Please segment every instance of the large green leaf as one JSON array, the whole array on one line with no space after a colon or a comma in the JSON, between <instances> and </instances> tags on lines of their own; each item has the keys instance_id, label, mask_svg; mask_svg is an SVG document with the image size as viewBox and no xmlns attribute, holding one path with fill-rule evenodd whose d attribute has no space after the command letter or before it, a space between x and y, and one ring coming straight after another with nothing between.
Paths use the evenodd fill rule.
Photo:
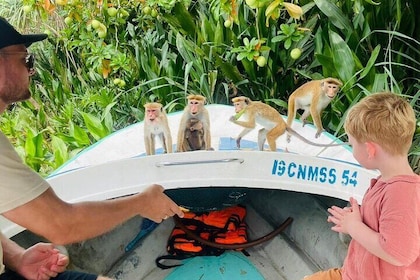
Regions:
<instances>
[{"instance_id":1,"label":"large green leaf","mask_svg":"<svg viewBox=\"0 0 420 280\"><path fill-rule=\"evenodd\" d=\"M56 168L60 166L68 160L68 155L67 148L66 144L61 138L53 136L52 139L51 143L54 153L54 164L56 167Z\"/></svg>"},{"instance_id":2,"label":"large green leaf","mask_svg":"<svg viewBox=\"0 0 420 280\"><path fill-rule=\"evenodd\" d=\"M355 64L352 51L345 41L340 37L342 36L331 30L329 32L330 44L332 52L332 55L334 66L341 80L347 82L355 78L353 76L355 72Z\"/></svg>"},{"instance_id":3,"label":"large green leaf","mask_svg":"<svg viewBox=\"0 0 420 280\"><path fill-rule=\"evenodd\" d=\"M242 77L240 72L237 67L237 66L231 63L223 61L220 57L216 57L216 64L221 70L224 76L236 83L243 80L243 77Z\"/></svg>"},{"instance_id":4,"label":"large green leaf","mask_svg":"<svg viewBox=\"0 0 420 280\"><path fill-rule=\"evenodd\" d=\"M359 77L359 79L363 79L371 70L374 66L380 51L380 45L378 45L372 52L368 62L367 63Z\"/></svg>"},{"instance_id":5,"label":"large green leaf","mask_svg":"<svg viewBox=\"0 0 420 280\"><path fill-rule=\"evenodd\" d=\"M196 30L195 26L196 26L194 19L183 4L181 2L177 2L174 7L173 9L173 13L178 20L179 23L182 29L184 29L190 36L195 37Z\"/></svg>"},{"instance_id":6,"label":"large green leaf","mask_svg":"<svg viewBox=\"0 0 420 280\"><path fill-rule=\"evenodd\" d=\"M98 140L106 136L110 133L102 123L100 119L93 115L88 113L82 112L83 119L88 130L95 139Z\"/></svg>"},{"instance_id":7,"label":"large green leaf","mask_svg":"<svg viewBox=\"0 0 420 280\"><path fill-rule=\"evenodd\" d=\"M71 122L69 128L69 132L71 137L72 136L79 147L86 146L90 144L91 144L89 137L85 130L84 130L80 127L72 122Z\"/></svg>"},{"instance_id":8,"label":"large green leaf","mask_svg":"<svg viewBox=\"0 0 420 280\"><path fill-rule=\"evenodd\" d=\"M188 92L188 87L189 75L193 65L193 61L189 61L185 66L184 77L184 87L185 93L187 96Z\"/></svg>"},{"instance_id":9,"label":"large green leaf","mask_svg":"<svg viewBox=\"0 0 420 280\"><path fill-rule=\"evenodd\" d=\"M328 0L314 0L314 1L317 6L321 11L323 13L327 16L330 22L339 29L343 30L346 34L350 34L353 30L351 22L350 22L345 14L343 14L342 10L339 9L337 5L334 4L334 1Z\"/></svg>"},{"instance_id":10,"label":"large green leaf","mask_svg":"<svg viewBox=\"0 0 420 280\"><path fill-rule=\"evenodd\" d=\"M36 138L30 129L27 133L26 136L25 149L26 155L31 157L35 157L37 153Z\"/></svg>"},{"instance_id":11,"label":"large green leaf","mask_svg":"<svg viewBox=\"0 0 420 280\"><path fill-rule=\"evenodd\" d=\"M336 73L332 57L330 56L319 53L315 55L316 58L324 68L324 74L326 74L326 76L330 76L330 73Z\"/></svg>"}]
</instances>

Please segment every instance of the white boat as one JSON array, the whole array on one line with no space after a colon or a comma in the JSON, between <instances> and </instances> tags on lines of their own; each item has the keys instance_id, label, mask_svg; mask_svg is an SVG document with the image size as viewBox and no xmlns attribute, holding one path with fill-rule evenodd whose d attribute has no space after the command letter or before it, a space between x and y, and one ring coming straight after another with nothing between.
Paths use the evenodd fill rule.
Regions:
<instances>
[{"instance_id":1,"label":"white boat","mask_svg":"<svg viewBox=\"0 0 420 280\"><path fill-rule=\"evenodd\" d=\"M293 221L286 230L269 241L248 249L249 255L247 259L254 269L265 279L298 279L317 270L341 265L347 249L346 241L330 230L331 225L327 223L327 208L333 204L344 206L351 195L360 202L371 178L376 177L378 173L360 167L352 156L351 148L345 145L325 148L308 145L294 136L289 144L284 133L277 141L278 152L257 151L257 128L242 139L241 149L237 149L235 139L242 128L230 122L229 117L235 113L233 107L224 105L207 105L211 121L212 146L215 151L203 151L163 154L160 145L156 155L146 156L143 141L143 122L137 123L114 133L88 148L46 178L59 196L69 202L110 199L139 192L151 184L156 183L163 185L168 193L182 206L209 209L237 203L246 204L247 210L248 233L251 240L264 235L280 224L288 217L292 217ZM166 253L166 243L175 222L171 219L166 220L138 243L135 249L126 252L125 248L138 232L143 218L138 217L125 223L111 232L100 237L67 247L73 268L88 271L106 274L117 279L170 279L176 269L162 270L156 266L155 259ZM316 129L311 125L303 126L297 119L291 127L310 141L326 144L342 142L325 131L319 138L315 138ZM22 228L2 218L0 224L2 232L22 243L35 241L36 237ZM250 279L252 273L244 269L235 276L213 273L222 270L217 265L205 269L199 279ZM177 139L177 131L182 112L168 114L173 139ZM182 269L201 272L196 263L189 268L186 264ZM186 273L181 279L198 279L193 273ZM214 194L209 197L197 196L204 190ZM203 259L210 263L215 263L210 259Z\"/></svg>"}]
</instances>

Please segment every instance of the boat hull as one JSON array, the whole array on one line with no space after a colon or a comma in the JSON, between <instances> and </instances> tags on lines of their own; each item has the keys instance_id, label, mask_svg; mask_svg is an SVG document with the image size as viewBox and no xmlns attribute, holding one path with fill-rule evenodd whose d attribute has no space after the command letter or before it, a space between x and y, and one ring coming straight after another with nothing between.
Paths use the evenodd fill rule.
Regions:
<instances>
[{"instance_id":1,"label":"boat hull","mask_svg":"<svg viewBox=\"0 0 420 280\"><path fill-rule=\"evenodd\" d=\"M59 197L68 202L110 199L135 194L156 183L164 186L165 192L181 206L192 211L207 211L241 203L248 208L247 222L250 240L266 235L290 216L294 221L280 234L271 240L247 250L250 255L247 260L266 279L299 279L320 269L341 266L347 250L347 240L330 229L331 225L327 223L327 208L333 205L344 207L351 196L360 202L371 179L379 174L375 171L367 170L358 165L352 155L351 149L347 145L325 148L312 146L294 138L289 143L283 134L277 141L278 152L257 151L256 137L258 128L243 138L241 148L237 149L235 138L242 129L228 121L234 111L232 106L210 105L208 109L212 120L212 145L215 151L198 151L181 153L163 154L162 148L158 146L157 155L145 156L143 140L144 123L139 123L112 134L84 151L50 175L47 179ZM166 220L139 242L134 250L126 252L125 247L139 232L142 218L136 217L126 222L112 231L93 239L66 247L71 259L71 268L108 275L116 279L169 279L173 270L162 270L155 265L155 258L166 254L166 243L175 222L171 219ZM28 246L42 239L3 218L0 222L1 231L24 246ZM341 143L338 139L325 132L315 140L316 129L309 125L303 126L296 120L292 127L311 141L321 143ZM167 115L174 140L181 113ZM230 279L243 279L246 274ZM186 275L184 279L193 279Z\"/></svg>"}]
</instances>

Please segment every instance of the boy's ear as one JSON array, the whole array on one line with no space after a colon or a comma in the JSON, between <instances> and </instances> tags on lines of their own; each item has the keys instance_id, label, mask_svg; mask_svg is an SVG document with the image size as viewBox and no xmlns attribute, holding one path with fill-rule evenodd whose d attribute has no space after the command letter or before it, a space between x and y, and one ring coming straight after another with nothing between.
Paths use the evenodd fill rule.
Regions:
<instances>
[{"instance_id":1,"label":"boy's ear","mask_svg":"<svg viewBox=\"0 0 420 280\"><path fill-rule=\"evenodd\" d=\"M373 158L376 154L377 152L377 148L378 148L376 143L371 142L367 142L365 143L367 154L368 152L368 157L369 159Z\"/></svg>"}]
</instances>

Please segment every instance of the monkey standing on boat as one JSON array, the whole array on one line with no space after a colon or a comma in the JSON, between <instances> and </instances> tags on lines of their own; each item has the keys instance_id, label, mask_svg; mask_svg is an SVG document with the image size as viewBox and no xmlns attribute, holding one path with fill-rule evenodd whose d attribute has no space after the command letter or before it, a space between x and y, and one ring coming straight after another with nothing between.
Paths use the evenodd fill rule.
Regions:
<instances>
[{"instance_id":1,"label":"monkey standing on boat","mask_svg":"<svg viewBox=\"0 0 420 280\"><path fill-rule=\"evenodd\" d=\"M172 139L167 117L166 113L161 103L153 102L155 103L146 103L144 106L145 110L144 129L144 141L147 155L155 155L155 137L158 136L160 140L165 153L172 153Z\"/></svg>"},{"instance_id":2,"label":"monkey standing on boat","mask_svg":"<svg viewBox=\"0 0 420 280\"><path fill-rule=\"evenodd\" d=\"M184 110L180 123L178 132L177 151L180 152L191 151L190 146L186 137L202 137L202 139L190 139L190 143L196 143L203 142L202 145L199 145L201 150L211 150L211 144L210 123L209 114L207 110L204 106L206 101L205 97L200 95L189 95L187 98L187 105ZM197 127L200 127L196 133L190 133L195 131ZM191 131L190 127L193 127L193 131ZM194 120L191 122L192 119L196 119ZM202 133L200 132L202 129Z\"/></svg>"},{"instance_id":3,"label":"monkey standing on boat","mask_svg":"<svg viewBox=\"0 0 420 280\"><path fill-rule=\"evenodd\" d=\"M298 109L303 109L304 111L300 118L303 123L303 127L306 123L306 119L310 113L317 129L315 137L318 138L324 129L321 120L321 113L338 93L343 84L340 80L333 78L326 78L324 79L311 81L304 84L295 90L290 96L288 102L288 115L287 124L290 128L294 119ZM290 140L290 135L288 135L288 140Z\"/></svg>"},{"instance_id":4,"label":"monkey standing on boat","mask_svg":"<svg viewBox=\"0 0 420 280\"><path fill-rule=\"evenodd\" d=\"M243 136L244 136L255 128L256 124L259 124L264 127L258 131L258 146L259 150L263 150L265 141L267 140L271 151L276 151L276 141L286 130L308 144L316 146L325 147L337 146L343 144L320 144L312 142L308 140L287 125L278 111L274 108L264 103L257 101L252 101L246 97L242 96L233 98L232 101L235 108L236 115L231 117L230 121L245 128L238 136L236 140L237 146L240 149L240 142ZM245 118L245 121L240 121L238 120L243 114Z\"/></svg>"}]
</instances>

